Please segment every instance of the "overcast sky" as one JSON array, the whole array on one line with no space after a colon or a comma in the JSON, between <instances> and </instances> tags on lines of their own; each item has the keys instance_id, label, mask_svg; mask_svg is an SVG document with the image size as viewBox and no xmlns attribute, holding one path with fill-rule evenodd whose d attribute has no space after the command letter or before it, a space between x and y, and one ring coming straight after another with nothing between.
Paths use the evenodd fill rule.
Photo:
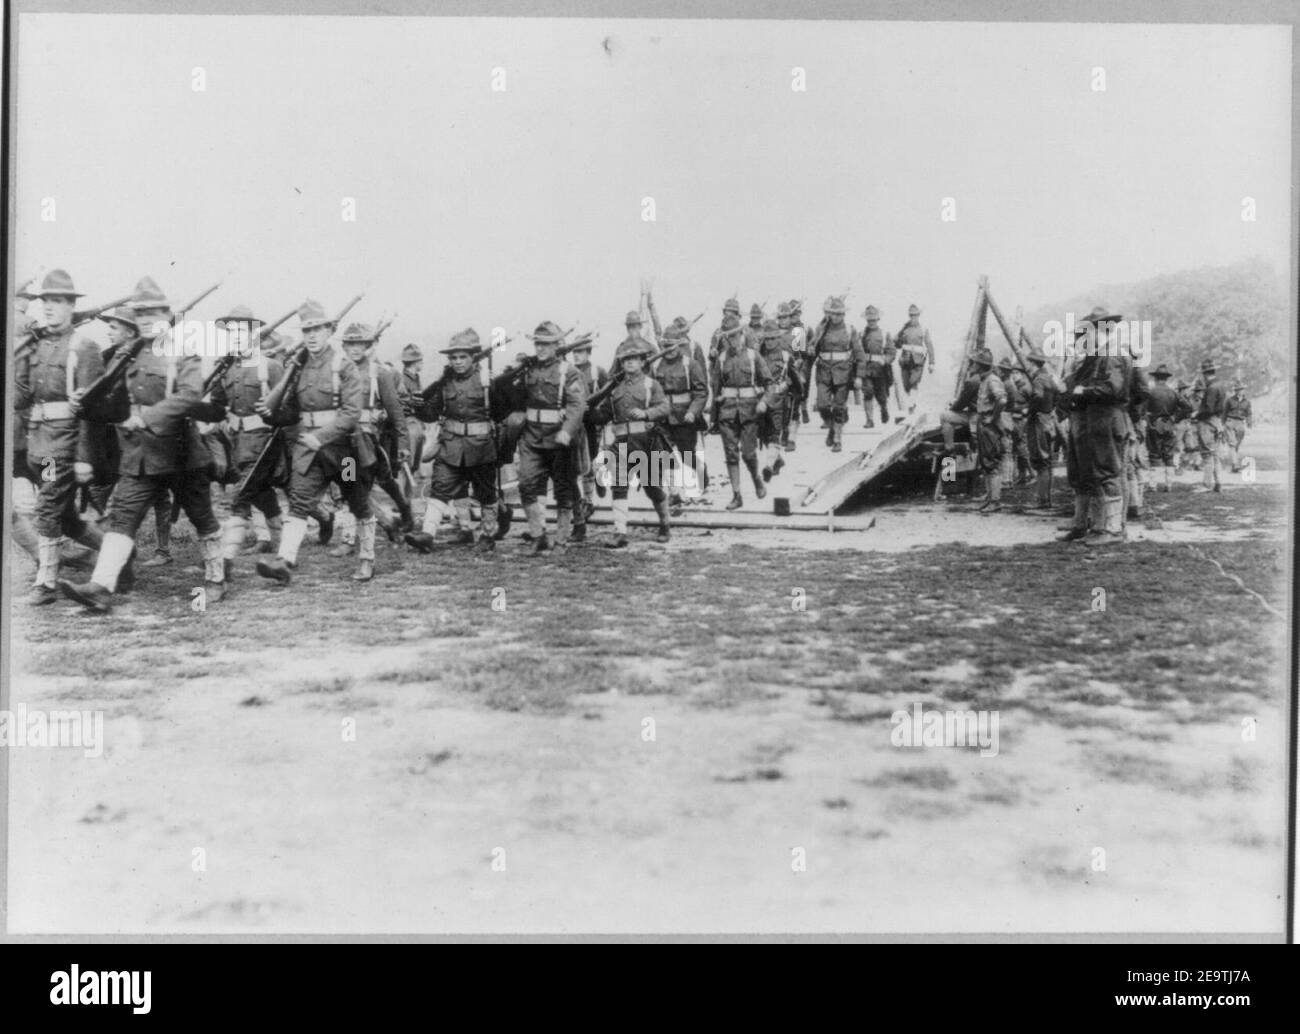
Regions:
<instances>
[{"instance_id":1,"label":"overcast sky","mask_svg":"<svg viewBox=\"0 0 1300 1034\"><path fill-rule=\"evenodd\" d=\"M399 314L380 352L392 359L406 340L439 347L458 328L529 330L542 319L601 328L597 359L608 362L642 277L652 277L662 317L706 311L709 328L733 289L744 304L804 296L813 323L827 294L848 288L852 323L871 301L895 330L915 301L943 351L959 348L981 272L1007 314L1107 284L1262 254L1285 271L1289 247L1290 33L1287 27L291 17L22 15L17 42L17 273L65 266L93 302L126 293L147 272L176 300L224 277L228 286L194 315L243 301L270 319L310 295L333 311L369 282L358 319ZM1244 196L1256 199L1258 221L1242 222ZM955 199L956 221L941 221L943 198ZM56 220L41 221L42 199L54 198ZM356 221L343 221L343 198L355 198ZM791 89L794 68L806 70L806 91ZM655 222L643 221L642 198L654 198ZM1105 68L1105 92L1093 90L1095 67ZM492 90L495 68L505 69L505 91ZM194 68L203 68L206 89L192 90Z\"/></svg>"}]
</instances>

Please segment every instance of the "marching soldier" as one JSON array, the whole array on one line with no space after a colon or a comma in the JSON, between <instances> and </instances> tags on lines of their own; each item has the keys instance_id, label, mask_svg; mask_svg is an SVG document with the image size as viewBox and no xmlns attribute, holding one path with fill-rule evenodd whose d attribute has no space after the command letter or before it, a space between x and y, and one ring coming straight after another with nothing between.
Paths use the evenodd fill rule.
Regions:
<instances>
[{"instance_id":1,"label":"marching soldier","mask_svg":"<svg viewBox=\"0 0 1300 1034\"><path fill-rule=\"evenodd\" d=\"M708 400L708 377L702 361L688 353L689 340L684 326L674 323L665 332L662 343L664 354L653 367L653 377L663 389L669 407L664 428L683 463L695 471L702 487L707 484L707 475L698 445L699 422ZM678 507L683 503L680 495L674 493L670 501L671 506Z\"/></svg>"},{"instance_id":2,"label":"marching soldier","mask_svg":"<svg viewBox=\"0 0 1300 1034\"><path fill-rule=\"evenodd\" d=\"M921 326L919 318L921 310L913 303L908 310L909 319L900 330L896 338L898 349L898 361L901 377L903 394L907 401L909 414L915 409L914 393L918 390L924 372L927 367L930 374L934 374L935 354L929 330Z\"/></svg>"},{"instance_id":3,"label":"marching soldier","mask_svg":"<svg viewBox=\"0 0 1300 1034\"><path fill-rule=\"evenodd\" d=\"M583 419L583 433L575 437L573 471L577 481L575 493L574 526L570 537L571 541L585 541L587 522L595 509L595 463L600 451L601 430L592 413L586 412ZM574 347L569 354L574 367L582 377L587 398L608 383L609 375L604 368L592 364L594 334L587 334L575 339Z\"/></svg>"},{"instance_id":4,"label":"marching soldier","mask_svg":"<svg viewBox=\"0 0 1300 1034\"><path fill-rule=\"evenodd\" d=\"M278 556L256 562L259 575L282 584L289 584L307 528L307 520L331 482L337 484L357 525L359 563L352 580L369 581L373 576L377 521L370 506L371 470L376 460L368 436L356 434L366 399L366 384L351 361L329 343L336 324L316 301L310 300L298 311L305 353L296 383L277 400L275 413L266 399L259 403L256 410L263 418L291 429L289 516L284 519ZM284 377L295 376L291 366Z\"/></svg>"},{"instance_id":5,"label":"marching soldier","mask_svg":"<svg viewBox=\"0 0 1300 1034\"><path fill-rule=\"evenodd\" d=\"M1167 365L1162 364L1151 374L1155 382L1150 389L1150 395L1146 402L1146 437L1149 460L1153 468L1163 471L1156 483L1156 491L1171 492L1178 424L1190 414L1190 407L1168 383L1172 375Z\"/></svg>"},{"instance_id":6,"label":"marching soldier","mask_svg":"<svg viewBox=\"0 0 1300 1034\"><path fill-rule=\"evenodd\" d=\"M364 399L357 432L368 439L369 450L377 460L364 476L390 496L398 509L401 531L413 530L413 517L410 505L397 480L393 464L405 465L410 457L406 418L400 400L400 374L389 366L380 363L375 356L376 335L369 325L354 322L347 327L342 340L343 350L354 366L363 384ZM385 529L391 540L396 541L396 528L385 520ZM347 555L351 548L344 545L330 555ZM387 441L388 449L380 448Z\"/></svg>"},{"instance_id":7,"label":"marching soldier","mask_svg":"<svg viewBox=\"0 0 1300 1034\"><path fill-rule=\"evenodd\" d=\"M740 306L737 298L730 298L724 303L723 312L723 323L712 334L708 358L710 365L714 362L719 354L725 347L726 343L723 338L723 334L739 324ZM729 317L734 318L735 323L729 323Z\"/></svg>"},{"instance_id":8,"label":"marching soldier","mask_svg":"<svg viewBox=\"0 0 1300 1034\"><path fill-rule=\"evenodd\" d=\"M551 480L557 509L556 542L561 545L568 540L572 526L573 483L571 446L576 435L581 432L586 396L583 378L572 364L556 356L556 349L564 335L552 321L544 321L530 337L534 341L536 362L525 371L519 388L525 419L518 445L519 491L532 539L532 554L537 555L554 548L545 531L545 513L540 499L545 494L547 481ZM629 340L642 341L633 329L629 314Z\"/></svg>"},{"instance_id":9,"label":"marching soldier","mask_svg":"<svg viewBox=\"0 0 1300 1034\"><path fill-rule=\"evenodd\" d=\"M418 408L419 417L427 422L441 422L429 488L429 497L421 531L406 534L405 542L423 553L431 553L442 518L454 519L454 500L470 487L481 508L481 523L474 547L479 553L493 550L497 528L496 465L497 453L489 403L489 388L474 357L480 348L480 338L471 327L452 336L449 347L440 351L448 357L448 366L429 399Z\"/></svg>"},{"instance_id":10,"label":"marching soldier","mask_svg":"<svg viewBox=\"0 0 1300 1034\"><path fill-rule=\"evenodd\" d=\"M873 398L879 406L882 424L889 424L888 404L890 387L893 382L892 365L895 355L894 343L879 325L879 310L873 305L868 305L864 312L866 326L862 333L861 341L865 362L860 375L864 391L865 427L870 428L874 427L871 408Z\"/></svg>"},{"instance_id":11,"label":"marching soldier","mask_svg":"<svg viewBox=\"0 0 1300 1034\"><path fill-rule=\"evenodd\" d=\"M1225 425L1227 438L1231 451L1231 472L1235 473L1241 469L1239 453L1247 428L1253 427L1253 417L1251 403L1245 394L1245 385L1239 379L1232 384L1233 394L1226 400Z\"/></svg>"},{"instance_id":12,"label":"marching soldier","mask_svg":"<svg viewBox=\"0 0 1300 1034\"><path fill-rule=\"evenodd\" d=\"M226 331L228 347L238 358L214 385L209 399L227 412L223 427L230 443L231 463L240 480L257 461L273 434L273 428L256 411L257 404L264 400L283 375L283 364L252 347L262 322L246 306L238 305L215 323ZM254 506L265 518L269 534L264 552L271 553L269 533L281 528L281 510L275 490L269 479L260 485L250 484L232 500L223 532L222 550L227 580L232 573L234 561L242 552Z\"/></svg>"},{"instance_id":13,"label":"marching soldier","mask_svg":"<svg viewBox=\"0 0 1300 1034\"><path fill-rule=\"evenodd\" d=\"M1057 396L1063 386L1048 364L1048 358L1039 346L1034 346L1026 356L1034 372L1029 388L1028 413L1025 427L1030 463L1035 473L1036 495L1032 509L1050 510L1051 506L1051 489L1053 458L1058 431L1056 418Z\"/></svg>"},{"instance_id":14,"label":"marching soldier","mask_svg":"<svg viewBox=\"0 0 1300 1034\"><path fill-rule=\"evenodd\" d=\"M1136 362L1133 353L1136 342L1129 340L1127 351L1120 345L1119 358L1126 370L1127 388L1127 403L1124 410L1125 427L1124 467L1125 525L1128 519L1138 519L1144 515L1143 491L1144 487L1143 471L1149 467L1146 449L1146 405L1150 392L1150 384L1145 372Z\"/></svg>"},{"instance_id":15,"label":"marching soldier","mask_svg":"<svg viewBox=\"0 0 1300 1034\"><path fill-rule=\"evenodd\" d=\"M670 537L668 502L662 487L667 464L655 440L655 423L668 417L671 408L662 387L644 372L644 360L651 353L649 344L640 338L630 337L618 346L615 359L620 366L623 376L596 408L596 419L609 424L613 440L612 449L617 458L618 475L612 485L614 536L606 545L611 548L627 547L629 471L634 469L639 472L642 490L650 500L659 517L658 543L667 543Z\"/></svg>"},{"instance_id":16,"label":"marching soldier","mask_svg":"<svg viewBox=\"0 0 1300 1034\"><path fill-rule=\"evenodd\" d=\"M1078 327L1075 335L1084 339L1081 356L1065 378L1071 405L1066 473L1074 493L1074 518L1070 528L1057 538L1062 542L1090 538L1090 542L1101 545L1123 542L1124 500L1122 481L1124 477L1123 452L1126 429L1124 411L1127 404L1128 374L1124 358L1110 354L1111 324L1123 318L1098 305Z\"/></svg>"},{"instance_id":17,"label":"marching soldier","mask_svg":"<svg viewBox=\"0 0 1300 1034\"><path fill-rule=\"evenodd\" d=\"M783 448L786 432L786 422L790 408L790 401L797 389L796 373L793 368L792 355L786 348L786 333L775 320L767 320L764 325L764 334L759 354L767 365L771 378L768 407L759 418L758 436L766 451L766 462L760 472L765 483L784 468Z\"/></svg>"},{"instance_id":18,"label":"marching soldier","mask_svg":"<svg viewBox=\"0 0 1300 1034\"><path fill-rule=\"evenodd\" d=\"M813 381L813 369L814 359L810 350L808 332L802 321L802 300L793 299L788 303L791 335L790 348L795 357L795 363L799 372L801 386L801 397L799 401L799 420L803 423L809 423L811 419L808 410L808 403ZM793 449L793 435L790 442Z\"/></svg>"},{"instance_id":19,"label":"marching soldier","mask_svg":"<svg viewBox=\"0 0 1300 1034\"><path fill-rule=\"evenodd\" d=\"M121 456L118 482L110 504L109 523L94 571L88 583L59 582L64 595L94 611L106 612L134 549L136 533L164 485L170 487L198 534L203 556L205 603L217 602L226 594L220 527L212 508L209 471L210 456L193 420L221 420L224 410L202 400L203 379L201 358L196 355L180 355L182 345L166 331L173 314L169 302L156 282L147 276L140 281L130 304L143 336L153 344L142 349L126 373L125 384L130 403L130 415L117 429Z\"/></svg>"},{"instance_id":20,"label":"marching soldier","mask_svg":"<svg viewBox=\"0 0 1300 1034\"><path fill-rule=\"evenodd\" d=\"M783 418L783 432L781 444L784 451L794 451L796 447L795 438L800 417L800 406L806 404L807 391L804 370L806 342L802 327L798 328L798 335L793 323L790 303L783 302L778 305L777 326L781 333L780 341L787 358L788 373L791 389L787 394ZM797 340L800 346L799 350L794 349Z\"/></svg>"},{"instance_id":21,"label":"marching soldier","mask_svg":"<svg viewBox=\"0 0 1300 1034\"><path fill-rule=\"evenodd\" d=\"M772 379L766 364L758 354L743 344L743 329L735 316L729 316L724 322L723 336L724 349L714 362L712 373L714 408L714 425L718 427L723 440L725 459L734 495L726 508L737 509L743 505L739 467L742 458L751 475L757 498L765 498L766 490L757 464L757 440L758 420L770 407L773 400L766 397Z\"/></svg>"},{"instance_id":22,"label":"marching soldier","mask_svg":"<svg viewBox=\"0 0 1300 1034\"><path fill-rule=\"evenodd\" d=\"M77 511L76 499L79 486L93 481L96 428L78 417L74 404L80 393L104 372L99 346L74 331L72 324L76 298L83 296L65 270L55 269L46 276L36 296L43 304L46 332L32 348L15 357L16 411L26 411L26 471L36 488L37 575L28 600L33 606L47 605L59 597L60 552L64 536L91 549L101 549L102 536L98 528L82 520Z\"/></svg>"},{"instance_id":23,"label":"marching soldier","mask_svg":"<svg viewBox=\"0 0 1300 1034\"><path fill-rule=\"evenodd\" d=\"M411 455L411 470L417 482L421 481L420 468L424 461L424 444L425 440L424 425L415 414L422 390L421 379L423 357L419 348L411 342L401 351L402 373L399 389L399 396L405 416L407 432ZM419 484L409 485L412 496L419 493Z\"/></svg>"},{"instance_id":24,"label":"marching soldier","mask_svg":"<svg viewBox=\"0 0 1300 1034\"><path fill-rule=\"evenodd\" d=\"M1216 368L1213 360L1208 358L1202 361L1201 372L1204 388L1196 413L1195 419L1203 471L1203 484L1194 488L1195 492L1221 492L1220 469L1218 451L1225 434L1224 420L1227 410L1227 396L1222 387L1216 380Z\"/></svg>"},{"instance_id":25,"label":"marching soldier","mask_svg":"<svg viewBox=\"0 0 1300 1034\"><path fill-rule=\"evenodd\" d=\"M809 345L809 352L816 364L817 376L817 409L829 428L826 441L835 453L842 450L843 428L848 419L847 398L850 387L860 390L866 361L857 331L844 322L845 307L843 299L832 295L824 304L824 317L816 329Z\"/></svg>"},{"instance_id":26,"label":"marching soldier","mask_svg":"<svg viewBox=\"0 0 1300 1034\"><path fill-rule=\"evenodd\" d=\"M970 501L980 503L978 509L982 512L996 512L1001 510L1001 471L1005 450L1003 417L1008 398L1005 385L994 369L991 351L986 348L979 348L972 358L972 364L980 381L976 401L976 432L980 470L985 475L986 492Z\"/></svg>"}]
</instances>

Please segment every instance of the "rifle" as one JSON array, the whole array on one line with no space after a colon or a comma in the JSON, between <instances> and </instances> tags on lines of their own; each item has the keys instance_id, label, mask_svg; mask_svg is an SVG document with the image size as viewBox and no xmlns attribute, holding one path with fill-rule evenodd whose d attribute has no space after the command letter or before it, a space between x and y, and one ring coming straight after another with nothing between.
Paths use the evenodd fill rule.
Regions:
<instances>
[{"instance_id":1,"label":"rifle","mask_svg":"<svg viewBox=\"0 0 1300 1034\"><path fill-rule=\"evenodd\" d=\"M489 363L489 383L492 379L491 359L495 351L515 339L516 335L510 335L503 339L499 346L485 345L471 352L470 357L471 365L477 364L486 358ZM437 379L421 390L420 398L425 401L430 401L443 386L453 371L449 362Z\"/></svg>"},{"instance_id":2,"label":"rifle","mask_svg":"<svg viewBox=\"0 0 1300 1034\"><path fill-rule=\"evenodd\" d=\"M626 376L625 372L621 369L613 374L608 382L589 397L586 404L587 411L592 411L607 399L617 385L622 383ZM660 349L644 359L643 368L648 370L650 366L664 356L666 349Z\"/></svg>"},{"instance_id":3,"label":"rifle","mask_svg":"<svg viewBox=\"0 0 1300 1034\"><path fill-rule=\"evenodd\" d=\"M493 387L499 383L502 389L519 379L525 372L538 364L538 359L534 356L524 356L521 360L509 366L500 374L493 379ZM571 343L558 345L555 352L556 357L563 357L575 349L587 343L580 339ZM562 339L572 333L573 327L561 335Z\"/></svg>"},{"instance_id":4,"label":"rifle","mask_svg":"<svg viewBox=\"0 0 1300 1034\"><path fill-rule=\"evenodd\" d=\"M646 302L651 318L653 330L657 341L662 340L662 328L652 296L648 289L645 293Z\"/></svg>"},{"instance_id":5,"label":"rifle","mask_svg":"<svg viewBox=\"0 0 1300 1034\"><path fill-rule=\"evenodd\" d=\"M93 309L74 311L71 324L74 329L93 321L109 310L129 302L133 295L128 295ZM15 355L21 355L27 350L34 348L38 342L50 336L50 329L39 325L18 341L15 347Z\"/></svg>"},{"instance_id":6,"label":"rifle","mask_svg":"<svg viewBox=\"0 0 1300 1034\"><path fill-rule=\"evenodd\" d=\"M142 334L126 349L115 352L104 373L86 388L74 406L75 411L87 414L86 419L101 423L113 423L122 421L121 406L108 409L108 399L124 382L128 369L148 344L155 343L155 348L166 337L170 335L170 327L222 285L218 282L175 311L167 321L168 329L155 340L146 337Z\"/></svg>"}]
</instances>

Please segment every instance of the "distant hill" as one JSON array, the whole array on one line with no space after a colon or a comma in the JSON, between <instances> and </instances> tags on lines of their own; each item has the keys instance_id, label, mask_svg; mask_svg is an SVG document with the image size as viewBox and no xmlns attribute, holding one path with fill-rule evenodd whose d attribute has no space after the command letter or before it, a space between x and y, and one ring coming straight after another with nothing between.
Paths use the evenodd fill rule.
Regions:
<instances>
[{"instance_id":1,"label":"distant hill","mask_svg":"<svg viewBox=\"0 0 1300 1034\"><path fill-rule=\"evenodd\" d=\"M1076 320L1099 303L1129 319L1150 320L1152 325L1152 368L1164 362L1181 379L1193 381L1204 358L1214 358L1223 379L1242 378L1251 397L1263 395L1280 384L1285 386L1290 371L1286 327L1288 295L1282 278L1269 262L1256 258L1228 266L1199 268L1161 276L1136 283L1100 286L1084 294L1036 309L1025 316L1024 328L1037 343L1043 339L1042 327L1048 320L1062 321L1066 312L1076 313Z\"/></svg>"}]
</instances>

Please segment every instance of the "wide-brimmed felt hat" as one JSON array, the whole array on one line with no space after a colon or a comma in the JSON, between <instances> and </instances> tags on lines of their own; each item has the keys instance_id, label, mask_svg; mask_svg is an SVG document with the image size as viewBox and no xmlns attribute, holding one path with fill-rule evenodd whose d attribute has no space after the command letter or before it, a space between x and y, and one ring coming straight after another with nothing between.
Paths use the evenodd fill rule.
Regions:
<instances>
[{"instance_id":1,"label":"wide-brimmed felt hat","mask_svg":"<svg viewBox=\"0 0 1300 1034\"><path fill-rule=\"evenodd\" d=\"M150 276L145 276L138 281L132 299L128 304L134 309L162 309L171 310L170 302L158 284Z\"/></svg>"},{"instance_id":2,"label":"wide-brimmed felt hat","mask_svg":"<svg viewBox=\"0 0 1300 1034\"><path fill-rule=\"evenodd\" d=\"M225 315L218 318L214 321L217 328L224 328L228 323L237 322L242 322L250 324L259 324L265 322L254 316L250 308L242 304L235 306Z\"/></svg>"},{"instance_id":3,"label":"wide-brimmed felt hat","mask_svg":"<svg viewBox=\"0 0 1300 1034\"><path fill-rule=\"evenodd\" d=\"M42 298L49 296L84 297L83 293L76 290L71 276L64 269L53 269L43 279L40 289L35 292L29 292L29 297Z\"/></svg>"},{"instance_id":4,"label":"wide-brimmed felt hat","mask_svg":"<svg viewBox=\"0 0 1300 1034\"><path fill-rule=\"evenodd\" d=\"M1166 379L1171 377L1172 373L1166 364L1161 364L1152 372L1151 376L1156 379Z\"/></svg>"},{"instance_id":5,"label":"wide-brimmed felt hat","mask_svg":"<svg viewBox=\"0 0 1300 1034\"><path fill-rule=\"evenodd\" d=\"M914 304L910 304L908 310L908 316L917 316L921 314L921 310Z\"/></svg>"},{"instance_id":6,"label":"wide-brimmed felt hat","mask_svg":"<svg viewBox=\"0 0 1300 1034\"><path fill-rule=\"evenodd\" d=\"M466 328L452 335L447 348L439 350L441 354L450 355L457 353L472 353L480 348L480 337L473 328Z\"/></svg>"},{"instance_id":7,"label":"wide-brimmed felt hat","mask_svg":"<svg viewBox=\"0 0 1300 1034\"><path fill-rule=\"evenodd\" d=\"M1093 308L1087 316L1082 318L1081 323L1086 324L1094 324L1109 322L1116 322L1122 320L1124 316L1117 314L1109 313L1106 307L1098 305Z\"/></svg>"},{"instance_id":8,"label":"wide-brimmed felt hat","mask_svg":"<svg viewBox=\"0 0 1300 1034\"><path fill-rule=\"evenodd\" d=\"M320 302L309 298L298 310L301 329L305 331L326 325L336 327L336 321L326 313Z\"/></svg>"},{"instance_id":9,"label":"wide-brimmed felt hat","mask_svg":"<svg viewBox=\"0 0 1300 1034\"><path fill-rule=\"evenodd\" d=\"M404 346L400 358L403 363L408 363L423 361L423 356L419 348L415 344L411 343Z\"/></svg>"},{"instance_id":10,"label":"wide-brimmed felt hat","mask_svg":"<svg viewBox=\"0 0 1300 1034\"><path fill-rule=\"evenodd\" d=\"M620 362L628 357L639 357L643 358L652 353L647 343L643 338L633 337L627 339L620 343L616 350L615 360Z\"/></svg>"},{"instance_id":11,"label":"wide-brimmed felt hat","mask_svg":"<svg viewBox=\"0 0 1300 1034\"><path fill-rule=\"evenodd\" d=\"M114 322L122 324L138 333L140 329L138 320L133 310L128 305L122 305L99 316L100 320L106 322Z\"/></svg>"},{"instance_id":12,"label":"wide-brimmed felt hat","mask_svg":"<svg viewBox=\"0 0 1300 1034\"><path fill-rule=\"evenodd\" d=\"M977 348L971 358L972 363L990 368L992 368L994 362L991 350L987 348Z\"/></svg>"},{"instance_id":13,"label":"wide-brimmed felt hat","mask_svg":"<svg viewBox=\"0 0 1300 1034\"><path fill-rule=\"evenodd\" d=\"M537 326L533 334L524 335L536 344L558 344L565 336L558 326L553 321L544 321Z\"/></svg>"},{"instance_id":14,"label":"wide-brimmed felt hat","mask_svg":"<svg viewBox=\"0 0 1300 1034\"><path fill-rule=\"evenodd\" d=\"M358 322L353 322L346 327L341 339L344 344L372 344L376 339L373 328L369 324Z\"/></svg>"}]
</instances>

